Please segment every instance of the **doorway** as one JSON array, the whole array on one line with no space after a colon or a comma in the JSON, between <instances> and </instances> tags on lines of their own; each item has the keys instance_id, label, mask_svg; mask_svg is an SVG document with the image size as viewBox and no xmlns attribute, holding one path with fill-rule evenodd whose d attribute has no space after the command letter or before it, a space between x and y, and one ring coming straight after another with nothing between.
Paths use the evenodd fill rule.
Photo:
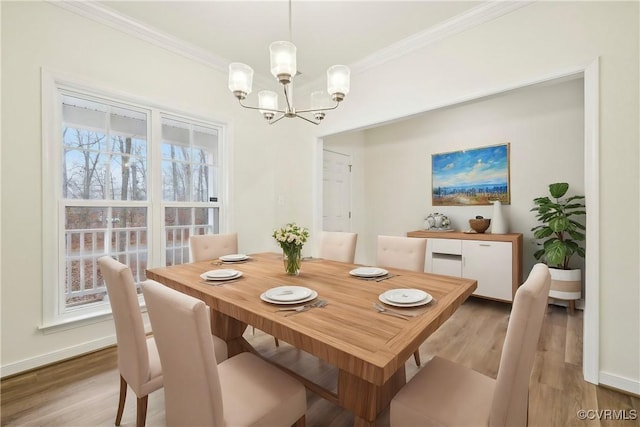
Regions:
<instances>
[{"instance_id":1,"label":"doorway","mask_svg":"<svg viewBox=\"0 0 640 427\"><path fill-rule=\"evenodd\" d=\"M351 156L341 153L325 149L323 152L323 205L322 228L325 231L341 231L343 232L351 230Z\"/></svg>"}]
</instances>

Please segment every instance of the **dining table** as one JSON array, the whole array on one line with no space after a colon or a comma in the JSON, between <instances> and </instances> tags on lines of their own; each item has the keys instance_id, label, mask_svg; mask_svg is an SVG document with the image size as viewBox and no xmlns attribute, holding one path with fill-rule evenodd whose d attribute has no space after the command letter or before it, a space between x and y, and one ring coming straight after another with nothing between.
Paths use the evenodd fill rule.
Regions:
<instances>
[{"instance_id":1,"label":"dining table","mask_svg":"<svg viewBox=\"0 0 640 427\"><path fill-rule=\"evenodd\" d=\"M317 258L304 258L298 275L286 275L282 253L255 253L238 262L205 261L148 269L145 276L169 287L202 300L210 307L212 333L227 341L229 357L244 351L257 352L243 335L249 324L337 368L337 387L332 391L285 367L281 367L302 381L308 389L352 412L357 426L373 426L378 415L387 408L392 398L406 384L405 363L428 337L439 328L476 289L476 280L385 267L386 275L361 278L351 273L364 266ZM265 297L269 291L283 286L310 289L314 298L304 303L287 302L280 304ZM381 295L394 290L407 290L426 293L429 297L429 303L391 306L382 302ZM241 272L229 280L208 280L204 274L219 269L231 269ZM279 311L279 308L296 308L319 300L326 304L299 311ZM386 309L405 314L396 315ZM377 309L374 304L381 306L384 310Z\"/></svg>"}]
</instances>

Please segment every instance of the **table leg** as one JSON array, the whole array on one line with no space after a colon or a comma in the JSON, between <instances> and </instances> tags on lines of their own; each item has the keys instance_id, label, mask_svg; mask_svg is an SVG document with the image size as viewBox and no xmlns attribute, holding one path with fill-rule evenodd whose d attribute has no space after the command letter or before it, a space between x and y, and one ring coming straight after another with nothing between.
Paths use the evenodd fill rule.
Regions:
<instances>
[{"instance_id":1,"label":"table leg","mask_svg":"<svg viewBox=\"0 0 640 427\"><path fill-rule=\"evenodd\" d=\"M227 342L228 352L228 356L231 357L245 351L251 347L242 335L246 329L247 324L212 309L211 310L211 329L213 334L221 338Z\"/></svg>"},{"instance_id":2,"label":"table leg","mask_svg":"<svg viewBox=\"0 0 640 427\"><path fill-rule=\"evenodd\" d=\"M338 401L339 405L352 411L356 417L355 426L374 426L377 416L386 409L394 395L406 384L405 366L403 365L385 384L381 386L373 384L345 371L340 370L338 380Z\"/></svg>"}]
</instances>

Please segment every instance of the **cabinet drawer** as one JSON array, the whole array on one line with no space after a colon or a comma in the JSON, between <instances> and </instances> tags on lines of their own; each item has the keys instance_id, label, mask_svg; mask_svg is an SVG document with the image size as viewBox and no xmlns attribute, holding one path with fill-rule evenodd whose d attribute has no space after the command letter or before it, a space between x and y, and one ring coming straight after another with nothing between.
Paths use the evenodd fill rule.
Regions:
<instances>
[{"instance_id":1,"label":"cabinet drawer","mask_svg":"<svg viewBox=\"0 0 640 427\"><path fill-rule=\"evenodd\" d=\"M432 273L458 277L462 276L462 256L443 254L433 254L432 261Z\"/></svg>"},{"instance_id":2,"label":"cabinet drawer","mask_svg":"<svg viewBox=\"0 0 640 427\"><path fill-rule=\"evenodd\" d=\"M457 239L428 239L428 246L430 243L430 252L433 253L445 254L454 255L462 255L462 241Z\"/></svg>"}]
</instances>

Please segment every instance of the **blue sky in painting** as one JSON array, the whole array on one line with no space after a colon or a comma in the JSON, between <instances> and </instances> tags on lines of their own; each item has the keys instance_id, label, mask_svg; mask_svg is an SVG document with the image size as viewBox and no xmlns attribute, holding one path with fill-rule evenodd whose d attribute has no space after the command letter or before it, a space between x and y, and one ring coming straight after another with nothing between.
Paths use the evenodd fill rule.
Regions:
<instances>
[{"instance_id":1,"label":"blue sky in painting","mask_svg":"<svg viewBox=\"0 0 640 427\"><path fill-rule=\"evenodd\" d=\"M433 155L432 160L433 187L444 187L474 185L492 185L501 184L506 185L508 180L508 144L500 145Z\"/></svg>"}]
</instances>

